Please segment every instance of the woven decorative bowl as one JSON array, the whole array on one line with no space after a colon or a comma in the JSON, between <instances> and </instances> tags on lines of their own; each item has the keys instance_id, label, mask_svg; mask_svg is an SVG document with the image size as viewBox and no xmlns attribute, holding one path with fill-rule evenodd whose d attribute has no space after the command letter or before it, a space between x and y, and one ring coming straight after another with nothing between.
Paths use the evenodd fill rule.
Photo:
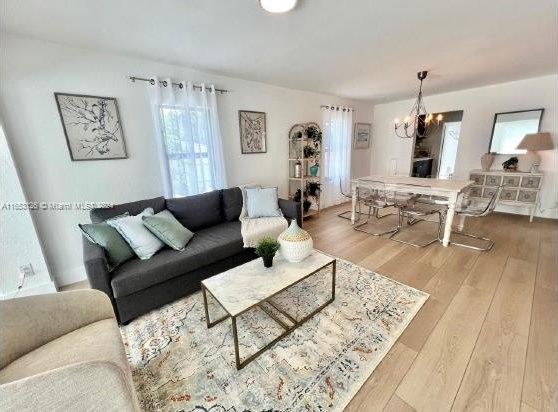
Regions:
<instances>
[{"instance_id":1,"label":"woven decorative bowl","mask_svg":"<svg viewBox=\"0 0 558 412\"><path fill-rule=\"evenodd\" d=\"M313 240L309 234L298 226L296 220L292 220L290 226L283 232L279 235L278 240L280 247L279 253L281 253L288 262L299 262L306 258L312 251L313 247Z\"/></svg>"}]
</instances>

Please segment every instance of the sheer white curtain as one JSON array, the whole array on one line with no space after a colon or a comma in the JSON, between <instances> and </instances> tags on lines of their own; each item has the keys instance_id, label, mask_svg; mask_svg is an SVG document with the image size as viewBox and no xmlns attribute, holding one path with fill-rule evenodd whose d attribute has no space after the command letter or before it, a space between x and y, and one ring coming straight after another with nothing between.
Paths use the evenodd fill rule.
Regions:
<instances>
[{"instance_id":1,"label":"sheer white curtain","mask_svg":"<svg viewBox=\"0 0 558 412\"><path fill-rule=\"evenodd\" d=\"M213 85L207 87L202 84L200 90L195 90L192 81L180 82L178 87L172 85L171 79L166 79L161 82L157 78L153 78L149 87L149 95L156 135L160 164L164 185L164 193L167 198L192 195L226 187L226 180L221 136L219 126L215 89Z\"/></svg>"},{"instance_id":2,"label":"sheer white curtain","mask_svg":"<svg viewBox=\"0 0 558 412\"><path fill-rule=\"evenodd\" d=\"M323 133L322 164L322 176L321 199L322 207L328 207L348 201L340 192L340 182L345 191L350 187L350 180L352 129L352 109L346 107L330 106L322 107L323 115L323 122L324 128Z\"/></svg>"}]
</instances>

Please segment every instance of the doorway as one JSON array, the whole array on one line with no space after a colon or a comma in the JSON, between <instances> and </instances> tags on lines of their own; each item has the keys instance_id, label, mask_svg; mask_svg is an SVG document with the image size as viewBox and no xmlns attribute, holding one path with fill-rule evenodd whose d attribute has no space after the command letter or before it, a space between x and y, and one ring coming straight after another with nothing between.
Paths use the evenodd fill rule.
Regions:
<instances>
[{"instance_id":1,"label":"doorway","mask_svg":"<svg viewBox=\"0 0 558 412\"><path fill-rule=\"evenodd\" d=\"M453 178L461 128L461 122L463 115L463 111L453 111L441 113L442 119L439 124L429 130L426 136L416 138L414 144L413 157L411 163L411 176L416 177L430 178L449 179Z\"/></svg>"}]
</instances>

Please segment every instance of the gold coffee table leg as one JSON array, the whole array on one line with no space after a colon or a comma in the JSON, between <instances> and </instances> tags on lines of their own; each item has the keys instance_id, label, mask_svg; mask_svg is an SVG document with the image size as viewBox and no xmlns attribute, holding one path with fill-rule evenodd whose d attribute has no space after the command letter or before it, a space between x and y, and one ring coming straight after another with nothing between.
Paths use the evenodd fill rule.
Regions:
<instances>
[{"instance_id":1,"label":"gold coffee table leg","mask_svg":"<svg viewBox=\"0 0 558 412\"><path fill-rule=\"evenodd\" d=\"M243 361L240 360L239 345L236 316L231 316L235 356L236 369L240 370L280 340L287 336L296 329L328 305L333 302L335 298L336 280L336 260L335 260L329 264L332 268L332 277L331 298L300 320L298 321L288 314L271 303L271 299L273 296L261 302L257 306L272 319L285 329L285 332L278 336L255 353L251 355ZM278 320L276 316L272 315L260 305L265 302L269 304L293 322L293 324L289 329L284 322Z\"/></svg>"}]
</instances>

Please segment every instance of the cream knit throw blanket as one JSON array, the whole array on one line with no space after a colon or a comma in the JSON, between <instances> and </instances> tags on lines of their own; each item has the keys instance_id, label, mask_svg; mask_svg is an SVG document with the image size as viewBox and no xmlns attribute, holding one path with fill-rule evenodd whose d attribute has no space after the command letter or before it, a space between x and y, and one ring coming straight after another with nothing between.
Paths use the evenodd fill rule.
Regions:
<instances>
[{"instance_id":1,"label":"cream knit throw blanket","mask_svg":"<svg viewBox=\"0 0 558 412\"><path fill-rule=\"evenodd\" d=\"M273 237L275 240L288 226L288 222L283 216L279 217L266 217L249 219L246 206L246 187L261 187L254 185L242 185L240 188L242 192L243 200L243 207L239 219L241 223L241 232L245 248L255 247L258 241L267 236Z\"/></svg>"}]
</instances>

